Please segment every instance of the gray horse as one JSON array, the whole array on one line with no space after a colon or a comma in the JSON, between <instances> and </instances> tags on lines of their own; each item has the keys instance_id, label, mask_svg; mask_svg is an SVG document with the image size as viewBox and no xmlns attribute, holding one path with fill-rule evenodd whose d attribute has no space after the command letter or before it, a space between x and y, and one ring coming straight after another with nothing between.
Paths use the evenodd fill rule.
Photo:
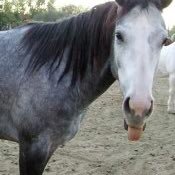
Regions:
<instances>
[{"instance_id":1,"label":"gray horse","mask_svg":"<svg viewBox=\"0 0 175 175\"><path fill-rule=\"evenodd\" d=\"M116 0L116 2L110 2L94 7L89 11L62 21L55 23L32 23L11 30L0 32L0 138L18 142L20 149L19 157L20 171L20 175L41 175L49 159L58 146L63 144L73 138L77 132L84 115L90 103L103 93L116 79L119 80L122 92L124 97L123 108L125 127L128 131L128 136L130 140L138 140L144 128L146 118L151 114L153 106L152 87L154 74L157 66L158 60L162 46L167 44L168 40L168 35L161 14L161 10L170 4L171 0Z\"/></svg>"}]
</instances>

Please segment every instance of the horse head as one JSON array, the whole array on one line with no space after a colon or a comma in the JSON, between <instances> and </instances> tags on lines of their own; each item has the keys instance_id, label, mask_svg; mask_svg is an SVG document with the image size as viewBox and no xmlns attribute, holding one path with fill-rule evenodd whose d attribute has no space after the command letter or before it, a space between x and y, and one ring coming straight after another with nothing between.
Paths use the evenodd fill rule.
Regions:
<instances>
[{"instance_id":1,"label":"horse head","mask_svg":"<svg viewBox=\"0 0 175 175\"><path fill-rule=\"evenodd\" d=\"M156 70L160 53L162 46L167 45L169 42L168 34L161 14L162 9L168 6L171 2L171 0L149 0L132 0L116 0L118 7L120 18L117 22L115 30L115 38L113 46L114 52L114 57L112 67L113 72L119 79L120 84L121 88L124 98L123 105L123 109L125 121L125 128L128 129L128 135L130 140L138 140L141 134L144 129L145 124L145 120L152 113L153 107L153 99L152 90L154 74Z\"/></svg>"}]
</instances>

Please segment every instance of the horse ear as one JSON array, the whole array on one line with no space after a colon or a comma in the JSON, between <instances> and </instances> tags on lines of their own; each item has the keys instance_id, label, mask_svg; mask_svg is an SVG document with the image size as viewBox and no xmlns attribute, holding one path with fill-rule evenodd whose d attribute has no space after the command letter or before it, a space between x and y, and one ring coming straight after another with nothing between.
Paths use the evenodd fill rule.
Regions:
<instances>
[{"instance_id":1,"label":"horse ear","mask_svg":"<svg viewBox=\"0 0 175 175\"><path fill-rule=\"evenodd\" d=\"M161 0L162 6L162 8L166 8L167 7L171 4L172 0Z\"/></svg>"}]
</instances>

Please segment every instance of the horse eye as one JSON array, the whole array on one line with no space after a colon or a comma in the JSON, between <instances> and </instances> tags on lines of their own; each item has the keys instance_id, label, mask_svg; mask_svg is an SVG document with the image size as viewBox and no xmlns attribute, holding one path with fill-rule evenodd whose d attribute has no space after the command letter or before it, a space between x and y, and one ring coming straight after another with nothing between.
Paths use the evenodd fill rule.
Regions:
<instances>
[{"instance_id":1,"label":"horse eye","mask_svg":"<svg viewBox=\"0 0 175 175\"><path fill-rule=\"evenodd\" d=\"M116 33L116 36L117 40L123 42L124 40L124 39L121 33L117 32L119 33Z\"/></svg>"},{"instance_id":2,"label":"horse eye","mask_svg":"<svg viewBox=\"0 0 175 175\"><path fill-rule=\"evenodd\" d=\"M166 38L166 40L165 38L162 44L163 46L167 46L173 43L171 39L170 38Z\"/></svg>"}]
</instances>

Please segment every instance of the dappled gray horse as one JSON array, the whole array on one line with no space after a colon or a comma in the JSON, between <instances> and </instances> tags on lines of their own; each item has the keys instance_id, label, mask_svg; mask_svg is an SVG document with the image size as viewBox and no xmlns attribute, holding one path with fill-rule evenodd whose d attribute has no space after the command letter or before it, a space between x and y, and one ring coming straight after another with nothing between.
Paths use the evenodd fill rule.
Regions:
<instances>
[{"instance_id":1,"label":"dappled gray horse","mask_svg":"<svg viewBox=\"0 0 175 175\"><path fill-rule=\"evenodd\" d=\"M93 101L107 89L116 79L119 80L124 99L123 104L123 110L125 122L125 129L128 129L128 136L130 140L138 140L144 128L145 120L152 112L153 104L152 89L153 79L162 46L166 44L168 35L165 29L164 21L161 16L161 10L170 4L171 0L116 0L116 2L110 2L94 7L89 11L57 23L34 23L19 27L8 31L0 32L0 138L18 142L20 147L19 162L21 175L41 175L49 159L58 146L73 138L78 130L86 110L89 105Z\"/></svg>"}]
</instances>

